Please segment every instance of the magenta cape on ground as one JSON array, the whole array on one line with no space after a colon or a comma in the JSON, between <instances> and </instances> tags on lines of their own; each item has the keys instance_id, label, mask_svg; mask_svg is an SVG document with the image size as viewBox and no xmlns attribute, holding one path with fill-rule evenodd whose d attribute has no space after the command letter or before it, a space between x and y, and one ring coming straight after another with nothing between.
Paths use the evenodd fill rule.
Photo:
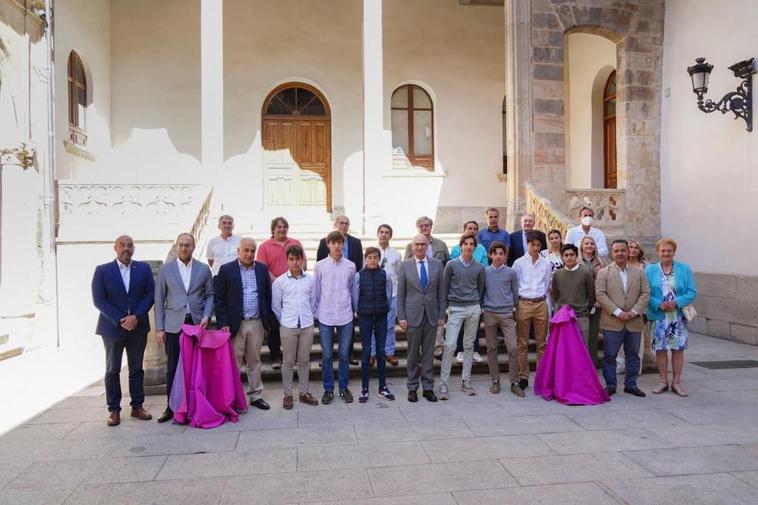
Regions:
<instances>
[{"instance_id":1,"label":"magenta cape on ground","mask_svg":"<svg viewBox=\"0 0 758 505\"><path fill-rule=\"evenodd\" d=\"M601 384L585 343L580 332L573 309L566 305L559 310L551 320L550 337L544 354L537 368L534 387L535 395L540 395L547 400L556 399L559 403L574 405L589 405L600 404L611 399Z\"/></svg>"},{"instance_id":2,"label":"magenta cape on ground","mask_svg":"<svg viewBox=\"0 0 758 505\"><path fill-rule=\"evenodd\" d=\"M203 428L214 428L228 421L237 422L238 412L247 411L247 400L241 381L229 332L217 330L208 330L198 326L183 324L180 339L180 357L168 404L174 413L174 419L180 423L188 422L192 426Z\"/></svg>"}]
</instances>

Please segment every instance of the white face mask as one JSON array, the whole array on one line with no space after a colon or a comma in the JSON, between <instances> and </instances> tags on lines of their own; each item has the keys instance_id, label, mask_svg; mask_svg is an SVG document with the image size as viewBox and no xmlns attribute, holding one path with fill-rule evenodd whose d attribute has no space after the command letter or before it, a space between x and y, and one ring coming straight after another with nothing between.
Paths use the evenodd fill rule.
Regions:
<instances>
[{"instance_id":1,"label":"white face mask","mask_svg":"<svg viewBox=\"0 0 758 505\"><path fill-rule=\"evenodd\" d=\"M581 220L582 225L587 226L591 226L593 219L593 217L591 216L583 216Z\"/></svg>"}]
</instances>

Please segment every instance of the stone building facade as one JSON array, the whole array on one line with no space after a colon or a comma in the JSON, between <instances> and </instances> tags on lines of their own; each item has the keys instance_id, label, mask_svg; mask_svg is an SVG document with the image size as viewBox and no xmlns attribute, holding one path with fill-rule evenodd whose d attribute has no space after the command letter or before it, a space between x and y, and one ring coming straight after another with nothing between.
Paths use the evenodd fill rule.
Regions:
<instances>
[{"instance_id":1,"label":"stone building facade","mask_svg":"<svg viewBox=\"0 0 758 505\"><path fill-rule=\"evenodd\" d=\"M415 216L426 214L435 218L437 233L457 233L463 220L481 219L484 207L501 207L508 230L515 229L522 213L535 212L540 227L564 229L575 222L578 208L590 203L608 237L638 238L650 249L661 234L675 236L682 244L679 258L693 265L702 283L698 331L756 343L756 263L740 259L725 266L721 251L687 221L690 212L711 227L710 215L722 209L717 200L705 198L691 210L692 195L713 192L723 203L732 190L729 181L714 176L707 166L727 153L731 176L743 182L736 202L728 206L729 224L716 240L723 241L755 216L757 137L697 111L685 69L702 50L731 65L736 46L758 51L744 24L712 19L704 6L688 9L686 0L429 0L101 0L0 0L0 109L3 113L2 134L0 328L13 320L35 321L16 337L27 346L91 346L94 314L88 295L92 266L110 259L112 237L125 232L135 236L138 259L163 261L177 232L190 230L202 244L214 233L213 220L224 212L237 216L237 230L264 240L271 216L283 214L307 240L324 235L335 213L349 214L356 234L370 236L380 222L390 222L401 240L413 233ZM758 7L749 0L730 0L729 15L758 20ZM730 82L715 77L713 83L724 89ZM613 165L613 185L603 180ZM87 91L72 97L72 85ZM313 101L299 104L294 93ZM702 140L693 144L682 131Z\"/></svg>"}]
</instances>

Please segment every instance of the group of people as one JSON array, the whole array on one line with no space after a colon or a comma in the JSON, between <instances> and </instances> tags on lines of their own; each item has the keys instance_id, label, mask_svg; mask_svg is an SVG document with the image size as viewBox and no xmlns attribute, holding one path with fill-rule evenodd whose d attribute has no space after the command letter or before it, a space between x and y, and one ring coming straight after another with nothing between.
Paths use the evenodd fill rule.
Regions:
<instances>
[{"instance_id":1,"label":"group of people","mask_svg":"<svg viewBox=\"0 0 758 505\"><path fill-rule=\"evenodd\" d=\"M106 353L105 383L110 426L119 425L121 396L119 377L123 351L127 354L132 417L148 421L152 417L143 407L144 398L142 360L149 330L148 311L155 305L156 337L164 344L167 357L166 384L169 397L179 361L182 324L206 328L215 312L216 327L229 332L238 366L246 365L250 405L265 411L271 407L262 397L261 348L266 339L274 368L281 368L284 410L294 408L294 370L298 372L298 401L310 406L320 402L309 390L310 355L317 323L321 348L322 405L331 403L336 396L332 363L335 340L338 354L337 393L346 404L355 401L349 386L349 365L355 364L352 349L356 325L361 340L361 403L369 401L371 368L376 365L377 395L386 400L396 399L386 383L386 363L397 366L395 324L407 333L407 401L417 402L419 387L426 401L449 400L453 359L463 361L461 391L468 396L478 394L471 380L472 363L478 355L480 321L483 325L492 395L501 391L498 357L498 331L503 336L508 356L511 393L523 398L529 385L528 343L531 336L536 342L538 368L546 343L550 314L562 306L571 306L589 354L595 359L599 330L603 333L602 371L608 395L616 394L616 358L622 346L626 357L624 391L638 397L646 396L635 384L640 370L640 337L648 319L661 378L653 393L671 390L686 397L680 381L687 340L686 313L697 293L690 267L674 260L676 242L661 238L656 247L660 262L648 265L639 242L614 239L609 250L603 232L593 225L593 210L587 206L580 211L581 224L569 230L564 240L559 230L536 231L534 215L526 214L521 217L521 230L509 233L499 226L499 210L487 208L483 230L475 220L465 223L459 242L450 252L444 242L432 236L433 220L425 216L416 219L417 233L402 254L390 245L394 229L386 223L377 228L377 244L365 248L359 239L349 234L350 222L346 216L338 216L333 231L320 241L313 273L308 272L306 255L301 242L288 236L289 223L281 216L271 222L271 237L258 246L254 239L233 234L234 218L226 215L219 217L220 234L208 243L207 264L194 259L195 239L188 233L180 234L175 243L176 259L163 263L154 282L149 264L132 260L135 245L129 236L120 236L115 243L116 260L96 267L92 285L94 303L100 313L96 332L102 336ZM435 351L443 351L439 386L435 388L433 369ZM165 422L175 418L169 405L157 421ZM668 383L668 350L672 354L673 380Z\"/></svg>"}]
</instances>

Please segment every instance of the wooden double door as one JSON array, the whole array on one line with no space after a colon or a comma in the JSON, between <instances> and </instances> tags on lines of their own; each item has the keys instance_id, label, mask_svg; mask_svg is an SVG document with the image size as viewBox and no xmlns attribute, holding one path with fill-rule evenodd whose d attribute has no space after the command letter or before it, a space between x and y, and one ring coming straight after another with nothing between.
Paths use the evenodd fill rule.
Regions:
<instances>
[{"instance_id":1,"label":"wooden double door","mask_svg":"<svg viewBox=\"0 0 758 505\"><path fill-rule=\"evenodd\" d=\"M328 104L322 95L312 87L299 83L290 83L276 88L269 96L264 104L262 124L264 191L264 200L266 207L292 207L299 208L316 207L332 212L331 177L331 124Z\"/></svg>"}]
</instances>

